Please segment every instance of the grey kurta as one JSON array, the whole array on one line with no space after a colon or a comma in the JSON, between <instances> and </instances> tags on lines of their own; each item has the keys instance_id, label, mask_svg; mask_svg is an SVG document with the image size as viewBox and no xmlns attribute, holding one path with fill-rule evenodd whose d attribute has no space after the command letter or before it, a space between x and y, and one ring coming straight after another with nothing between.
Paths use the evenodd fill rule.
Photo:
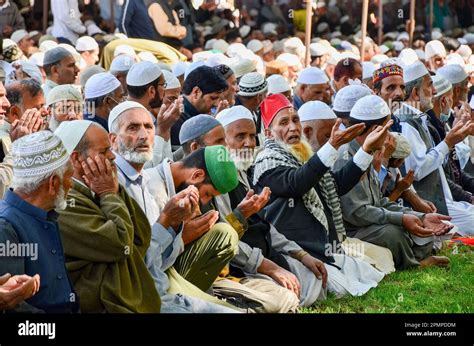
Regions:
<instances>
[{"instance_id":1,"label":"grey kurta","mask_svg":"<svg viewBox=\"0 0 474 346\"><path fill-rule=\"evenodd\" d=\"M396 268L401 269L419 265L419 261L425 258L431 253L433 238L419 238L412 235L402 226L402 214L412 214L420 218L425 214L416 212L409 208L403 207L382 196L380 184L377 174L371 165L358 184L350 191L341 198L341 204L345 225L348 235L390 249L393 255ZM335 165L336 170L343 166L356 152L361 146L354 140L344 147Z\"/></svg>"}]
</instances>

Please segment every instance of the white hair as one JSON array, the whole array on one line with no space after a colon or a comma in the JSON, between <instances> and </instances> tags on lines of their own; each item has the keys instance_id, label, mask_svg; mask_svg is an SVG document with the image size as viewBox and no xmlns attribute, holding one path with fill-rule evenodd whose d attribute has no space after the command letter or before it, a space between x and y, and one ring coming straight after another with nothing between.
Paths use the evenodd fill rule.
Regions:
<instances>
[{"instance_id":1,"label":"white hair","mask_svg":"<svg viewBox=\"0 0 474 346\"><path fill-rule=\"evenodd\" d=\"M31 177L19 177L13 176L11 187L15 190L24 194L31 194L38 190L42 184L48 181L51 177L56 175L60 178L60 182L63 183L63 178L65 173L69 167L70 164L68 160L64 165L58 168L45 176Z\"/></svg>"}]
</instances>

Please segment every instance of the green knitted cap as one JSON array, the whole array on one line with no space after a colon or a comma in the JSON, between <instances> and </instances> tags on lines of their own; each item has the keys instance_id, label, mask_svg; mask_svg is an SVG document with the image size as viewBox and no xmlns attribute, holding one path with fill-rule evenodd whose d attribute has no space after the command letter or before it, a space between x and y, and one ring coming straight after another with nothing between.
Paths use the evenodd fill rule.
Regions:
<instances>
[{"instance_id":1,"label":"green knitted cap","mask_svg":"<svg viewBox=\"0 0 474 346\"><path fill-rule=\"evenodd\" d=\"M204 152L206 168L211 179L213 186L222 194L228 193L237 187L238 183L238 178L236 166L231 158L229 153L225 147L221 145L217 145L215 146L210 146L206 147Z\"/></svg>"}]
</instances>

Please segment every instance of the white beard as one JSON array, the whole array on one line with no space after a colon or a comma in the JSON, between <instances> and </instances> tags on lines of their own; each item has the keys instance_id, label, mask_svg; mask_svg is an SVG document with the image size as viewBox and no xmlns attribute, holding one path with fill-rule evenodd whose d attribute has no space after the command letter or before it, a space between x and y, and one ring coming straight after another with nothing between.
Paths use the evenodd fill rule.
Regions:
<instances>
[{"instance_id":1,"label":"white beard","mask_svg":"<svg viewBox=\"0 0 474 346\"><path fill-rule=\"evenodd\" d=\"M65 210L67 207L67 200L63 186L61 185L59 188L58 194L56 197L54 202L55 210L59 212L60 211Z\"/></svg>"},{"instance_id":2,"label":"white beard","mask_svg":"<svg viewBox=\"0 0 474 346\"><path fill-rule=\"evenodd\" d=\"M118 152L126 161L131 162L137 164L144 164L149 161L153 160L153 148L152 148L147 152L145 152L139 153L128 147L119 139L118 142L119 146L118 148Z\"/></svg>"},{"instance_id":3,"label":"white beard","mask_svg":"<svg viewBox=\"0 0 474 346\"><path fill-rule=\"evenodd\" d=\"M54 132L59 126L61 122L60 122L52 115L51 115L48 120L48 127L50 131Z\"/></svg>"},{"instance_id":4,"label":"white beard","mask_svg":"<svg viewBox=\"0 0 474 346\"><path fill-rule=\"evenodd\" d=\"M230 156L234 162L235 165L238 171L246 171L253 165L256 155L256 151L252 149L248 149L238 150L231 149L230 152Z\"/></svg>"}]
</instances>

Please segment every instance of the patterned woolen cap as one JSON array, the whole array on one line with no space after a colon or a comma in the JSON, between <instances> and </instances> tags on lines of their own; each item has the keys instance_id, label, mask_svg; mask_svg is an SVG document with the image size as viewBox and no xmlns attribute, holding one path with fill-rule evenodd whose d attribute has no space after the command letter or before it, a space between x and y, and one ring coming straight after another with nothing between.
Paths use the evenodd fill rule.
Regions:
<instances>
[{"instance_id":1,"label":"patterned woolen cap","mask_svg":"<svg viewBox=\"0 0 474 346\"><path fill-rule=\"evenodd\" d=\"M69 159L69 155L60 139L49 131L41 131L25 136L13 142L12 146L13 168L14 177L28 178L46 176L66 164Z\"/></svg>"},{"instance_id":2,"label":"patterned woolen cap","mask_svg":"<svg viewBox=\"0 0 474 346\"><path fill-rule=\"evenodd\" d=\"M239 85L239 89L238 95L245 96L254 96L267 91L267 82L264 77L264 76L256 72L246 73L240 80Z\"/></svg>"}]
</instances>

